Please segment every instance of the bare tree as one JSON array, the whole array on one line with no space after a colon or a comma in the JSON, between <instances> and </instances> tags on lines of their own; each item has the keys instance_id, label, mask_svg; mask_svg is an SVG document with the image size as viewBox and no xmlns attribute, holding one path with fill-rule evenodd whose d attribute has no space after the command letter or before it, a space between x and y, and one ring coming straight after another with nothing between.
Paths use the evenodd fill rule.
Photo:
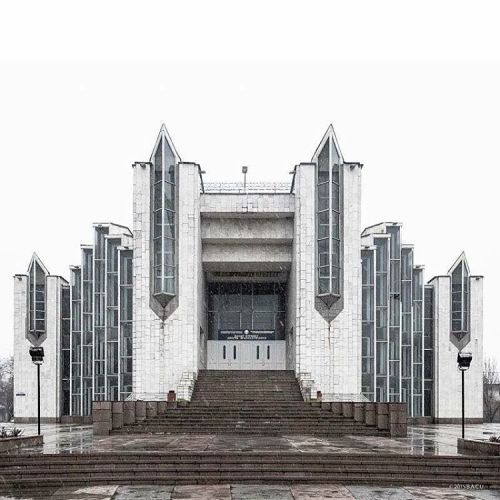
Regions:
<instances>
[{"instance_id":1,"label":"bare tree","mask_svg":"<svg viewBox=\"0 0 500 500\"><path fill-rule=\"evenodd\" d=\"M493 422L497 414L500 414L500 376L497 367L496 361L492 358L487 358L484 363L483 378L483 395L484 419L488 422Z\"/></svg>"},{"instance_id":2,"label":"bare tree","mask_svg":"<svg viewBox=\"0 0 500 500\"><path fill-rule=\"evenodd\" d=\"M13 381L14 373L13 358L11 355L10 357L0 358L0 408L2 411L4 418L8 421L12 419L14 411L13 396L14 385Z\"/></svg>"}]
</instances>

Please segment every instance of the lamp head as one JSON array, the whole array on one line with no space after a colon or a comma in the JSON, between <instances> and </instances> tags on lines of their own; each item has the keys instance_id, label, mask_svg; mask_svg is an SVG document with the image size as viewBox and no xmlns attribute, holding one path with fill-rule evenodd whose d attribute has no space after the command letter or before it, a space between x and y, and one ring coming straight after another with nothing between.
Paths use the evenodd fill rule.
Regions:
<instances>
[{"instance_id":1,"label":"lamp head","mask_svg":"<svg viewBox=\"0 0 500 500\"><path fill-rule=\"evenodd\" d=\"M31 357L34 364L41 365L43 362L44 355L44 351L43 347L30 347L29 352Z\"/></svg>"},{"instance_id":2,"label":"lamp head","mask_svg":"<svg viewBox=\"0 0 500 500\"><path fill-rule=\"evenodd\" d=\"M470 366L472 359L472 353L468 352L459 352L457 355L457 361L459 370L464 371L468 370Z\"/></svg>"},{"instance_id":3,"label":"lamp head","mask_svg":"<svg viewBox=\"0 0 500 500\"><path fill-rule=\"evenodd\" d=\"M242 169L242 173L245 174L248 172L248 168L247 166L243 166Z\"/></svg>"}]
</instances>

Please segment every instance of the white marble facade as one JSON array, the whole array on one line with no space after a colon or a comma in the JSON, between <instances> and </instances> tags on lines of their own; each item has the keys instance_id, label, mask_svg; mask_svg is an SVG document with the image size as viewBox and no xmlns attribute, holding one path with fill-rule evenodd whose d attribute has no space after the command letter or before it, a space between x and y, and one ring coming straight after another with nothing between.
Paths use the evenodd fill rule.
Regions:
<instances>
[{"instance_id":1,"label":"white marble facade","mask_svg":"<svg viewBox=\"0 0 500 500\"><path fill-rule=\"evenodd\" d=\"M62 412L61 403L61 375L62 371L61 362L61 323L60 319L61 301L61 285L68 285L64 278L58 276L46 275L46 336L42 337L39 345L43 346L45 357L40 369L40 375L41 383L40 387L41 403L40 414L43 422L58 422ZM14 275L14 406L16 422L31 422L37 415L37 367L33 363L29 352L32 342L27 338L28 322L28 275Z\"/></svg>"},{"instance_id":2,"label":"white marble facade","mask_svg":"<svg viewBox=\"0 0 500 500\"><path fill-rule=\"evenodd\" d=\"M179 396L187 398L191 395L185 381L195 379L198 369L204 368L205 337L199 332L206 332L204 277L206 271L277 270L288 272L287 364L309 387L313 396L320 390L326 399L346 399L361 398L361 326L360 215L361 165L345 163L344 168L344 279L342 311L330 322L315 309L315 196L316 168L313 163L302 163L296 167L293 193L266 194L260 193L202 193L197 164L179 162L179 292L175 309L164 322L150 307L149 243L150 239L150 163L135 163L134 168L134 378L134 397L164 398L168 390L176 390Z\"/></svg>"},{"instance_id":3,"label":"white marble facade","mask_svg":"<svg viewBox=\"0 0 500 500\"><path fill-rule=\"evenodd\" d=\"M437 423L457 423L461 415L461 373L458 369L457 356L459 350L472 353L472 362L464 377L465 399L465 418L471 422L480 422L483 418L483 289L483 276L470 276L470 332L458 347L452 338L450 321L451 289L451 277L447 275L434 277L429 283L434 290L434 337L433 341L434 363L433 417Z\"/></svg>"},{"instance_id":4,"label":"white marble facade","mask_svg":"<svg viewBox=\"0 0 500 500\"><path fill-rule=\"evenodd\" d=\"M361 164L343 161L332 126L328 129L321 144L328 139L335 145L341 166L341 292L332 305L319 299L317 277L317 158L296 165L292 182L288 189L266 190L266 188L204 189L202 170L197 164L181 161L166 130L163 126L158 138L168 142L176 156L176 292L164 305L155 299L152 289L152 160L133 164L133 218L132 237L124 227L123 251L133 252L132 387L121 390L120 397L156 400L165 399L169 391L175 391L178 398L189 400L199 369L207 369L207 344L209 328L207 322L207 286L214 278L233 273L232 281L263 273L286 286L285 336L287 369L294 370L305 395L314 398L320 391L324 400L363 400L362 389L361 203ZM449 343L450 279L448 275L430 280L435 296L433 413L442 422L459 417L459 379L456 373L456 348ZM42 368L42 418L58 420L63 414L61 399L61 373L60 288L68 285L64 279L46 274L46 334L42 339L46 360ZM30 341L27 337L29 276L16 274L14 281L15 393L15 416L19 419L35 418L36 369L29 356ZM475 355L472 367L466 376L467 417L477 419L482 418L481 391L482 339L482 278L471 276L471 339L467 347ZM73 357L71 376L78 373L78 359ZM79 333L71 330L72 343Z\"/></svg>"}]
</instances>

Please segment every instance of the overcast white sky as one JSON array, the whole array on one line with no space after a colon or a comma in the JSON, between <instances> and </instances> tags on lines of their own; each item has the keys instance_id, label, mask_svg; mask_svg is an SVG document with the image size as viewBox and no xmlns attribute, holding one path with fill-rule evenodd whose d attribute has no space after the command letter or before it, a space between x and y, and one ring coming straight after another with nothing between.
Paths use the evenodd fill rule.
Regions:
<instances>
[{"instance_id":1,"label":"overcast white sky","mask_svg":"<svg viewBox=\"0 0 500 500\"><path fill-rule=\"evenodd\" d=\"M426 265L426 278L445 273L462 250L466 251L472 273L485 275L485 354L500 358L500 329L497 322L500 278L498 216L499 210L500 40L496 2L273 1L231 2L41 2L5 2L0 5L0 159L1 165L0 354L12 353L12 275L25 272L32 252L37 251L51 273L68 276L68 265L80 263L79 244L91 241L91 222L112 221L132 226L132 162L148 159L161 123L165 122L182 159L197 162L207 171L206 180L239 180L241 165L249 165L249 180L287 181L294 164L309 160L328 124L333 122L345 160L363 162L363 226L386 220L403 222L403 242L416 244L416 262Z\"/></svg>"}]
</instances>

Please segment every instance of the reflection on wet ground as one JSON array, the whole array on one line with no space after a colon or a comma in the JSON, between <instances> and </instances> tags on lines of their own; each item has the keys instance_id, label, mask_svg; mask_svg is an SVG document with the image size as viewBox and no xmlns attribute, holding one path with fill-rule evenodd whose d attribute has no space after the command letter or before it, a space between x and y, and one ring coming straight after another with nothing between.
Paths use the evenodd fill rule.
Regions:
<instances>
[{"instance_id":1,"label":"reflection on wet ground","mask_svg":"<svg viewBox=\"0 0 500 500\"><path fill-rule=\"evenodd\" d=\"M92 427L87 425L67 425L51 424L41 426L44 437L44 447L25 448L19 453L69 453L102 452L152 452L179 451L194 452L203 451L224 452L235 451L248 452L283 451L333 453L380 453L405 454L457 455L457 439L461 434L461 425L443 425L409 426L407 438L395 438L354 435L338 437L297 435L291 436L256 436L234 435L150 434L127 434L105 437L92 435ZM492 434L500 435L500 424L480 424L466 426L466 437L476 439L487 439ZM35 434L37 429L33 423L19 426L25 429L25 435Z\"/></svg>"},{"instance_id":2,"label":"reflection on wet ground","mask_svg":"<svg viewBox=\"0 0 500 500\"><path fill-rule=\"evenodd\" d=\"M402 454L457 455L457 439L461 434L461 427L457 425L410 426L406 438L390 438L371 436L348 436L338 437L296 436L266 437L227 435L156 435L148 434L132 435L92 436L92 426L51 424L41 426L45 441L43 446L24 449L15 453L151 452L198 452L202 451L223 452L247 452L284 451L302 453L381 453ZM489 500L500 499L500 491L481 489L467 490L447 488L409 487L390 488L371 486L334 484L256 485L246 484L222 485L143 485L118 485L75 487L63 487L49 491L0 493L0 498L33 499L47 498L56 499L130 500L199 499L252 500L279 499L287 500L326 499L347 499L370 500L395 499L399 500L446 499L460 500L477 499ZM466 437L486 440L492 434L500 434L500 424L467 425ZM26 435L36 434L36 425L22 425Z\"/></svg>"}]
</instances>

